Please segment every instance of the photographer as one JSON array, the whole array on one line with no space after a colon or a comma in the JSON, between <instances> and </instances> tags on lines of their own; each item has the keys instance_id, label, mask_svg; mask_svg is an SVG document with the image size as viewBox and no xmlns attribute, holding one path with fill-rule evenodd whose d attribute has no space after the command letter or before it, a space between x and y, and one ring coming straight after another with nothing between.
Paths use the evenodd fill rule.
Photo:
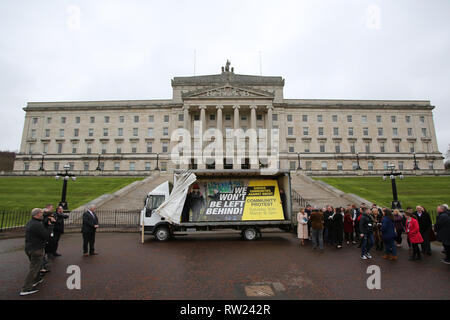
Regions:
<instances>
[{"instance_id":1,"label":"photographer","mask_svg":"<svg viewBox=\"0 0 450 320\"><path fill-rule=\"evenodd\" d=\"M69 216L63 213L63 208L62 206L58 206L55 214L54 215L56 222L54 223L53 236L52 242L49 249L50 249L50 253L55 257L61 256L61 254L57 253L58 246L60 237L64 232L64 219L67 219Z\"/></svg>"},{"instance_id":2,"label":"photographer","mask_svg":"<svg viewBox=\"0 0 450 320\"><path fill-rule=\"evenodd\" d=\"M52 204L48 204L44 209L43 216L43 225L46 229L50 236L46 242L45 245L45 252L42 265L40 272L43 274L47 273L50 271L48 267L48 254L52 252L51 251L52 244L54 240L54 233L53 231L56 220L54 216L53 210L54 208Z\"/></svg>"}]
</instances>

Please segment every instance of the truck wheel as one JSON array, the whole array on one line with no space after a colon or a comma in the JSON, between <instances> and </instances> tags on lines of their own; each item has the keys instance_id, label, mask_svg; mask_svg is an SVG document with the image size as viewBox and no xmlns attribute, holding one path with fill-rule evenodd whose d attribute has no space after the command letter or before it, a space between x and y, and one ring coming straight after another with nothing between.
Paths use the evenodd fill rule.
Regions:
<instances>
[{"instance_id":1,"label":"truck wheel","mask_svg":"<svg viewBox=\"0 0 450 320\"><path fill-rule=\"evenodd\" d=\"M166 226L160 226L156 229L155 236L158 241L164 242L162 241L167 241L170 239L170 235L169 228Z\"/></svg>"},{"instance_id":2,"label":"truck wheel","mask_svg":"<svg viewBox=\"0 0 450 320\"><path fill-rule=\"evenodd\" d=\"M257 237L258 231L253 227L249 227L245 229L244 230L242 234L244 239L248 241L252 241L256 239Z\"/></svg>"}]
</instances>

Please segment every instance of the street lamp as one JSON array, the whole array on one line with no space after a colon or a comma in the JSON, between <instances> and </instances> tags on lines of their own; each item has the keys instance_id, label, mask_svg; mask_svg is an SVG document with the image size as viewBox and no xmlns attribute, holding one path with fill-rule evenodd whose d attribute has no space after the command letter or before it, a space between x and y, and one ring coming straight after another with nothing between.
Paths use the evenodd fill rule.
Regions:
<instances>
[{"instance_id":1,"label":"street lamp","mask_svg":"<svg viewBox=\"0 0 450 320\"><path fill-rule=\"evenodd\" d=\"M359 161L359 153L356 153L357 161L357 165L356 170L361 170L360 164Z\"/></svg>"},{"instance_id":2,"label":"street lamp","mask_svg":"<svg viewBox=\"0 0 450 320\"><path fill-rule=\"evenodd\" d=\"M97 171L101 171L102 170L100 166L100 161L101 153L99 153L98 156L98 165L96 169Z\"/></svg>"},{"instance_id":3,"label":"street lamp","mask_svg":"<svg viewBox=\"0 0 450 320\"><path fill-rule=\"evenodd\" d=\"M68 164L63 167L65 171L65 173L58 173L55 177L56 180L60 179L58 178L63 178L63 184L61 200L58 205L58 206L62 206L63 210L67 211L68 209L68 204L66 201L67 186L67 182L71 177L73 181L76 181L76 176L73 174L68 173L69 168L70 170L70 164L69 166Z\"/></svg>"},{"instance_id":4,"label":"street lamp","mask_svg":"<svg viewBox=\"0 0 450 320\"><path fill-rule=\"evenodd\" d=\"M416 157L416 153L415 152L413 153L414 159L414 166L413 170L420 170L417 163Z\"/></svg>"},{"instance_id":5,"label":"street lamp","mask_svg":"<svg viewBox=\"0 0 450 320\"><path fill-rule=\"evenodd\" d=\"M299 152L297 153L298 157L298 165L297 170L302 170L300 160L300 153Z\"/></svg>"},{"instance_id":6,"label":"street lamp","mask_svg":"<svg viewBox=\"0 0 450 320\"><path fill-rule=\"evenodd\" d=\"M44 166L44 160L45 152L42 153L41 164L39 170L40 171L45 171Z\"/></svg>"},{"instance_id":7,"label":"street lamp","mask_svg":"<svg viewBox=\"0 0 450 320\"><path fill-rule=\"evenodd\" d=\"M385 181L388 176L390 178L392 187L393 199L391 206L392 209L402 209L400 201L398 199L397 189L396 182L396 177L399 176L400 180L404 178L403 174L400 172L394 172L395 168L395 164L389 164L387 169L391 171L383 175L383 181L384 179Z\"/></svg>"},{"instance_id":8,"label":"street lamp","mask_svg":"<svg viewBox=\"0 0 450 320\"><path fill-rule=\"evenodd\" d=\"M157 157L157 161L156 165L155 170L159 170L158 171L160 170L158 165L159 163L159 153L156 153Z\"/></svg>"}]
</instances>

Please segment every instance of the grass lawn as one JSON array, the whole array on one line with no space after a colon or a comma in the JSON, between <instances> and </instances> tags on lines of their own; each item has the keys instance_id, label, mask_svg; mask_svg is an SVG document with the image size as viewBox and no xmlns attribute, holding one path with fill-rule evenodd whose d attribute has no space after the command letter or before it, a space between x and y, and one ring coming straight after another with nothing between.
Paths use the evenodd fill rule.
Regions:
<instances>
[{"instance_id":1,"label":"grass lawn","mask_svg":"<svg viewBox=\"0 0 450 320\"><path fill-rule=\"evenodd\" d=\"M407 176L402 180L398 179L396 180L399 199L403 208L410 207L414 208L418 205L424 206L429 211L435 211L438 204L446 203L450 205L450 177L411 177ZM383 181L381 177L341 177L325 178L319 177L313 179L320 180L331 185L347 193L352 193L377 204L377 205L389 207L392 201L392 189L390 180Z\"/></svg>"},{"instance_id":2,"label":"grass lawn","mask_svg":"<svg viewBox=\"0 0 450 320\"><path fill-rule=\"evenodd\" d=\"M47 203L51 203L56 206L61 199L62 183L61 179L57 180L53 177L0 177L0 210L6 209L11 210L30 210L35 207L44 207ZM77 177L76 181L69 180L67 190L67 201L69 205L69 209L74 209L106 193L112 193L137 180L141 180L144 178L134 177L127 178L117 177Z\"/></svg>"}]
</instances>

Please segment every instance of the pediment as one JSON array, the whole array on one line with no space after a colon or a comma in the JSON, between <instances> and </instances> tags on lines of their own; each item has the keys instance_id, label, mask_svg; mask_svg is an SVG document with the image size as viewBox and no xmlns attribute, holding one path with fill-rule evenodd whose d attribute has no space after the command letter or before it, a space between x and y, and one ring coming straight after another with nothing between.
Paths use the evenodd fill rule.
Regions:
<instances>
[{"instance_id":1,"label":"pediment","mask_svg":"<svg viewBox=\"0 0 450 320\"><path fill-rule=\"evenodd\" d=\"M238 87L227 85L220 87L205 89L183 93L183 98L254 98L273 99L274 94L270 92L257 89L254 89Z\"/></svg>"}]
</instances>

